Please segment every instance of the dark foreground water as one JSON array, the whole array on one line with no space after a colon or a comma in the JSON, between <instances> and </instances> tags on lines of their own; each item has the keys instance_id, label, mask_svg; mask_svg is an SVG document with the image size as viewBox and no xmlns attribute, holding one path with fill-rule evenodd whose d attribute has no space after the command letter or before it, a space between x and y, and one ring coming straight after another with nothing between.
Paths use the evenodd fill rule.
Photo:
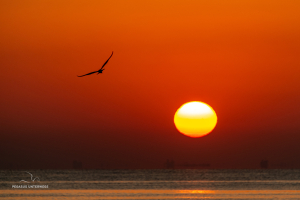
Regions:
<instances>
[{"instance_id":1,"label":"dark foreground water","mask_svg":"<svg viewBox=\"0 0 300 200\"><path fill-rule=\"evenodd\" d=\"M61 200L112 199L215 199L296 199L300 199L300 170L30 170L28 171L0 171L0 199L33 200L41 199L50 200L56 199Z\"/></svg>"}]
</instances>

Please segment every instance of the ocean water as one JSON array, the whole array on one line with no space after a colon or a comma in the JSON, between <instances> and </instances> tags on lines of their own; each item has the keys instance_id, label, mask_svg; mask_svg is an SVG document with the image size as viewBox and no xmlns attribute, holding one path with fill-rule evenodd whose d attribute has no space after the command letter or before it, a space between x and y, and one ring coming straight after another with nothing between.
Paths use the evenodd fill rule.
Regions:
<instances>
[{"instance_id":1,"label":"ocean water","mask_svg":"<svg viewBox=\"0 0 300 200\"><path fill-rule=\"evenodd\" d=\"M179 199L211 199L215 200L236 199L300 199L300 170L211 170L188 169L184 170L42 170L16 171L4 170L0 171L0 199L11 200L35 200L40 199L51 200L55 199L60 200L112 199Z\"/></svg>"}]
</instances>

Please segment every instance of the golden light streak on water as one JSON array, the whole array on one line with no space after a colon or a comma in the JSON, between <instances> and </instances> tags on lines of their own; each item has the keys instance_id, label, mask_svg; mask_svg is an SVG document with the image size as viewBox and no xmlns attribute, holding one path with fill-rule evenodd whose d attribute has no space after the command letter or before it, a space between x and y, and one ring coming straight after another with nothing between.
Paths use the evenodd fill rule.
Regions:
<instances>
[{"instance_id":1,"label":"golden light streak on water","mask_svg":"<svg viewBox=\"0 0 300 200\"><path fill-rule=\"evenodd\" d=\"M27 200L31 199L34 200L39 200L41 199L46 200L55 199L60 200L67 199L71 200L102 199L161 199L190 199L188 198L197 199L300 199L300 190L146 190L140 189L142 190L0 190L0 199L8 199Z\"/></svg>"}]
</instances>

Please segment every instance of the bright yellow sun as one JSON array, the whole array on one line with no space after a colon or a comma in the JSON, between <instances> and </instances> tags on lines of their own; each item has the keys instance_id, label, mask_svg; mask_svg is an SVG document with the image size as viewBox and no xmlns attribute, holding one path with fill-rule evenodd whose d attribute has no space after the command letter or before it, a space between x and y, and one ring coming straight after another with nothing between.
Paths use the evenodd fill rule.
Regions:
<instances>
[{"instance_id":1,"label":"bright yellow sun","mask_svg":"<svg viewBox=\"0 0 300 200\"><path fill-rule=\"evenodd\" d=\"M217 117L215 111L208 105L202 102L197 101L193 101L184 104L177 110L174 117L174 121L175 125L178 130L178 131L187 136L195 138L197 137L201 137L206 135L212 131L216 125L217 121Z\"/></svg>"}]
</instances>

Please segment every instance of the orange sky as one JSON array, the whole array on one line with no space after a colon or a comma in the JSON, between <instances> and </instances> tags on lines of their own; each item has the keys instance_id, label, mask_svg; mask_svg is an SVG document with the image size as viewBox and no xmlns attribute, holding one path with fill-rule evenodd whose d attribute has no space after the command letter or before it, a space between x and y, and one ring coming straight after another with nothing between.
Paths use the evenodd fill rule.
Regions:
<instances>
[{"instance_id":1,"label":"orange sky","mask_svg":"<svg viewBox=\"0 0 300 200\"><path fill-rule=\"evenodd\" d=\"M58 1L1 0L0 5L0 56L1 76L0 150L2 159L0 167L14 166L33 167L71 167L72 160L81 160L86 167L161 167L167 159L174 159L176 163L210 163L215 167L258 167L261 159L267 158L274 167L283 164L300 167L299 157L300 105L300 71L300 2L295 0L279 1L274 0L266 1L250 0L240 1L204 0L110 1ZM202 138L194 139L184 136L177 131L173 123L173 117L176 111L183 103L195 100L202 101L213 107L218 116L218 124L212 133ZM78 78L77 76L99 69L113 51L115 51L103 74Z\"/></svg>"}]
</instances>

